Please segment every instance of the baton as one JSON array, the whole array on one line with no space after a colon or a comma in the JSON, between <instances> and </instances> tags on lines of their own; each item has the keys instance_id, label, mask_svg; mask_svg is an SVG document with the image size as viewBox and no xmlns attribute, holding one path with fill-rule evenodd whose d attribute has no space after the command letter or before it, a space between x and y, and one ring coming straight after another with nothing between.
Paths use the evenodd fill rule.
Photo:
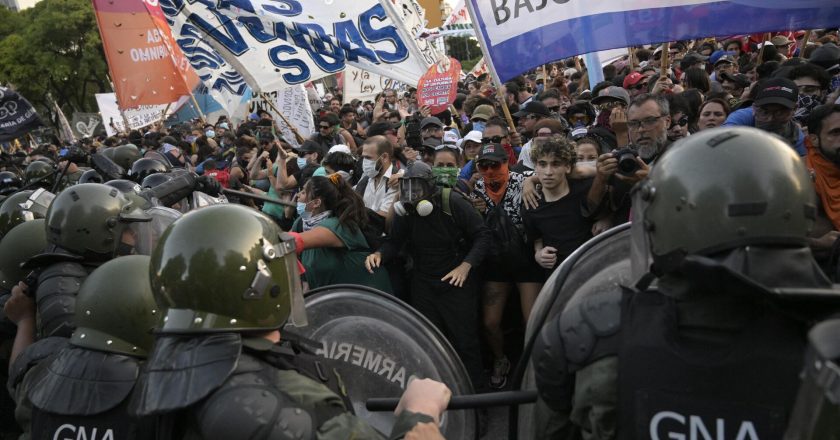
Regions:
<instances>
[{"instance_id":1,"label":"baton","mask_svg":"<svg viewBox=\"0 0 840 440\"><path fill-rule=\"evenodd\" d=\"M290 207L295 207L298 205L294 202L286 201L274 198L259 195L235 190L226 188L223 188L222 191L226 194L258 200L265 202L277 204Z\"/></svg>"},{"instance_id":2,"label":"baton","mask_svg":"<svg viewBox=\"0 0 840 440\"><path fill-rule=\"evenodd\" d=\"M521 390L519 391L508 391L456 396L452 396L446 409L451 410L495 407L517 405L537 402L537 390ZM368 411L392 411L396 409L400 398L371 398L366 400L366 407Z\"/></svg>"}]
</instances>

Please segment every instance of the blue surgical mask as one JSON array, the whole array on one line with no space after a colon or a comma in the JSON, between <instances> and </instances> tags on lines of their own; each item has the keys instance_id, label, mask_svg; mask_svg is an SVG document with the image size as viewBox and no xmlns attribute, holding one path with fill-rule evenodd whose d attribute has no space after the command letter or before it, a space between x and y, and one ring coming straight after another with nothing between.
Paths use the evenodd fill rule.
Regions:
<instances>
[{"instance_id":1,"label":"blue surgical mask","mask_svg":"<svg viewBox=\"0 0 840 440\"><path fill-rule=\"evenodd\" d=\"M186 138L185 138L188 143L192 143L195 142L196 138L196 136L190 135L191 136L186 136Z\"/></svg>"},{"instance_id":2,"label":"blue surgical mask","mask_svg":"<svg viewBox=\"0 0 840 440\"><path fill-rule=\"evenodd\" d=\"M486 125L486 122L478 121L474 122L473 123L473 130L475 130L479 131L483 133L485 129Z\"/></svg>"},{"instance_id":3,"label":"blue surgical mask","mask_svg":"<svg viewBox=\"0 0 840 440\"><path fill-rule=\"evenodd\" d=\"M306 211L306 203L301 202L297 202L296 208L297 214L300 217L307 217L312 215Z\"/></svg>"},{"instance_id":4,"label":"blue surgical mask","mask_svg":"<svg viewBox=\"0 0 840 440\"><path fill-rule=\"evenodd\" d=\"M304 158L299 157L295 160L297 160L297 164L300 169L303 169L307 164L307 160Z\"/></svg>"},{"instance_id":5,"label":"blue surgical mask","mask_svg":"<svg viewBox=\"0 0 840 440\"><path fill-rule=\"evenodd\" d=\"M213 130L206 130L205 133L206 137L210 138L214 138L215 136L215 131Z\"/></svg>"}]
</instances>

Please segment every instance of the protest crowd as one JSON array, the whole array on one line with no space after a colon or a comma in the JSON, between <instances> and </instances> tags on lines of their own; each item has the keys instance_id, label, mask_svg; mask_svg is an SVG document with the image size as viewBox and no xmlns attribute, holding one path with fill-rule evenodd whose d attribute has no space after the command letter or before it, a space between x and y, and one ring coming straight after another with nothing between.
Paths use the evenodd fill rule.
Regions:
<instances>
[{"instance_id":1,"label":"protest crowd","mask_svg":"<svg viewBox=\"0 0 840 440\"><path fill-rule=\"evenodd\" d=\"M716 220L701 224L680 216L681 225L655 223L637 204L646 181L665 182L651 198L669 198L669 187L717 194L714 185L778 181L778 190L764 188L734 219L786 202L777 220L803 217L797 198L817 201L791 250L765 238L799 233L773 229L739 230L746 248L767 246L766 254L737 256L740 266L772 264L778 273L749 282L728 273L748 286L828 288L840 279L840 42L837 27L676 41L630 47L625 55L596 66L576 56L537 67L498 86L489 74L460 74L454 101L442 112L422 103L416 87L386 88L372 99L345 99L341 87L325 87L312 108L315 133L302 138L272 107L259 106L240 120L229 115L165 122L72 141L54 136L37 143L23 136L4 144L0 168L0 341L4 388L0 413L2 438L80 438L84 426L100 426L100 438L442 438L437 428L451 395L445 384L427 379L407 383L392 431L382 434L348 411L341 378L323 374L320 363L298 346L286 347L286 325L306 320L300 308L307 292L344 284L376 289L409 305L441 332L459 358L475 393L509 390L517 360L530 349L525 331L533 310L563 262L593 238L642 217L652 243L663 230L677 241L706 228L715 237ZM616 434L633 405L603 387L605 374L616 388L613 332L600 329L598 305L585 310L598 343L560 362L545 344L571 344L580 327L564 328L562 341L541 338L533 352L540 397L555 415L550 432L534 438L649 438L647 433ZM696 155L696 162L668 163L671 148L730 142L727 132L740 139L740 150L713 164ZM762 403L792 409L802 353L775 360L790 373L778 393L761 394ZM777 349L799 347L782 329L791 322L775 315L764 335L777 335ZM637 358L628 374L643 383L645 364ZM802 168L809 176L789 190L785 181ZM826 316L826 309L802 311L811 325ZM745 167L734 177L714 173L732 164ZM671 366L655 350L632 352ZM487 411L477 411L481 434L487 434ZM707 279L727 279L709 262ZM652 366L652 374L668 377L674 370ZM591 70L598 69L604 81L590 85ZM268 414L260 423L250 421L254 412ZM698 172L716 176L717 182L696 178ZM760 438L742 426L745 438ZM102 437L108 428L123 434ZM634 337L656 339L640 330ZM757 366L756 375L774 377ZM669 269L653 257L663 274Z\"/></svg>"}]
</instances>

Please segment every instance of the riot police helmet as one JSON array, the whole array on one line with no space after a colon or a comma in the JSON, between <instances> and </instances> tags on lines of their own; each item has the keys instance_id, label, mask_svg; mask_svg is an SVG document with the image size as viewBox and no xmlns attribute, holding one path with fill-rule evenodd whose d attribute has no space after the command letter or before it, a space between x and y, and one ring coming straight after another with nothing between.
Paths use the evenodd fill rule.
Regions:
<instances>
[{"instance_id":1,"label":"riot police helmet","mask_svg":"<svg viewBox=\"0 0 840 440\"><path fill-rule=\"evenodd\" d=\"M268 216L240 205L223 204L211 206L190 212L173 223L165 232L152 253L150 273L152 289L159 308L165 310L163 322L157 331L161 333L202 333L263 330L267 331L279 329L288 321L295 325L305 325L306 320L293 237L283 233Z\"/></svg>"}]
</instances>

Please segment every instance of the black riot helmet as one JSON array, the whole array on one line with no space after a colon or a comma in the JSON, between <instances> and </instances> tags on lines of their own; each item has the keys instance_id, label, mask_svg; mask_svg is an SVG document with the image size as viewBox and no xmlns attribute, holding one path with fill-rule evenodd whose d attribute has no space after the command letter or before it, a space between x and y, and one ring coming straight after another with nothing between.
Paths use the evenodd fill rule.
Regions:
<instances>
[{"instance_id":1,"label":"black riot helmet","mask_svg":"<svg viewBox=\"0 0 840 440\"><path fill-rule=\"evenodd\" d=\"M4 171L0 173L0 195L9 195L19 190L22 185L22 180L14 173L10 171Z\"/></svg>"},{"instance_id":2,"label":"black riot helmet","mask_svg":"<svg viewBox=\"0 0 840 440\"><path fill-rule=\"evenodd\" d=\"M128 175L131 180L137 183L141 183L147 176L157 173L166 173L169 171L170 167L158 160L149 158L138 159L130 168Z\"/></svg>"},{"instance_id":3,"label":"black riot helmet","mask_svg":"<svg viewBox=\"0 0 840 440\"><path fill-rule=\"evenodd\" d=\"M142 180L141 186L143 189L152 188L169 181L173 178L169 173L155 173L149 175Z\"/></svg>"},{"instance_id":4,"label":"black riot helmet","mask_svg":"<svg viewBox=\"0 0 840 440\"><path fill-rule=\"evenodd\" d=\"M79 179L78 184L86 183L104 183L104 180L100 174L94 169L86 170Z\"/></svg>"}]
</instances>

